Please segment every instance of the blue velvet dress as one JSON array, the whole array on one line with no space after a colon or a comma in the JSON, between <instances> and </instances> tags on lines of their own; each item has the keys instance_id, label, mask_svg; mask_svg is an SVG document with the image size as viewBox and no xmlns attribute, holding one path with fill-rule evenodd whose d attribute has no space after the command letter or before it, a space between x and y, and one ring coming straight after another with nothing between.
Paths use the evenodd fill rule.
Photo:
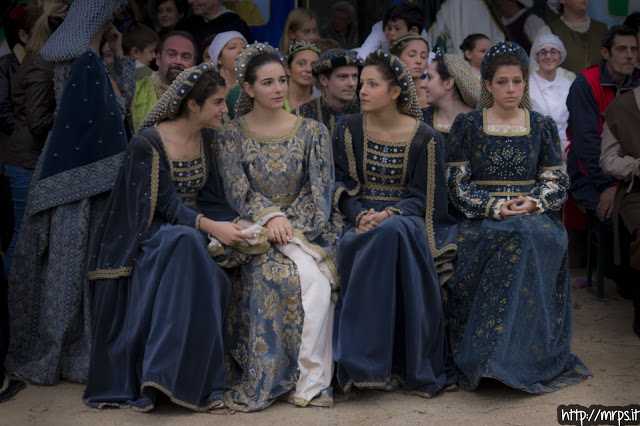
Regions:
<instances>
[{"instance_id":1,"label":"blue velvet dress","mask_svg":"<svg viewBox=\"0 0 640 426\"><path fill-rule=\"evenodd\" d=\"M445 139L447 138L450 132L450 127L438 126L437 123L434 127L434 124L437 120L437 111L435 106L429 106L425 108L422 108L423 120L425 123L432 127L437 131L440 132Z\"/></svg>"},{"instance_id":2,"label":"blue velvet dress","mask_svg":"<svg viewBox=\"0 0 640 426\"><path fill-rule=\"evenodd\" d=\"M124 163L108 204L91 258L90 275L93 282L93 344L84 402L91 407L122 406L146 412L154 407L158 391L164 393L176 404L198 411L204 411L220 405L225 388L225 372L223 326L231 284L225 272L215 263L207 249L208 238L198 228L202 217L196 204L198 193L205 185L215 190L216 170L211 158L211 147L214 136L212 129L204 129L201 154L191 159L174 159L167 156L156 128L146 128L133 138L126 153ZM222 212L229 210L223 201L218 208Z\"/></svg>"},{"instance_id":3,"label":"blue velvet dress","mask_svg":"<svg viewBox=\"0 0 640 426\"><path fill-rule=\"evenodd\" d=\"M337 382L345 392L353 387L381 389L393 378L397 379L408 393L429 397L450 383L446 373L446 342L440 284L451 276L455 251L456 224L448 214L442 139L434 130L416 119L413 138L403 143L393 143L372 139L366 133L366 114L355 114L339 120L333 139L336 168L336 200L347 221L339 246L338 254L341 289L336 308L334 331L334 357L337 363ZM396 213L366 233L356 233L355 229L361 217L372 208L377 211L388 209Z\"/></svg>"},{"instance_id":4,"label":"blue velvet dress","mask_svg":"<svg viewBox=\"0 0 640 426\"><path fill-rule=\"evenodd\" d=\"M514 388L533 393L547 393L582 380L590 375L588 369L570 350L572 331L572 302L567 253L567 234L561 219L560 210L565 199L568 177L563 170L557 129L553 121L535 112L526 111L526 128L492 129L487 125L485 109L456 117L450 136L451 149L447 164L449 193L452 203L460 214L458 241L458 263L455 275L447 284L449 292L448 310L453 356L460 373L459 386L466 390L474 390L482 377L497 379ZM499 219L499 207L507 198L523 196L535 202L539 208L539 214Z\"/></svg>"}]
</instances>

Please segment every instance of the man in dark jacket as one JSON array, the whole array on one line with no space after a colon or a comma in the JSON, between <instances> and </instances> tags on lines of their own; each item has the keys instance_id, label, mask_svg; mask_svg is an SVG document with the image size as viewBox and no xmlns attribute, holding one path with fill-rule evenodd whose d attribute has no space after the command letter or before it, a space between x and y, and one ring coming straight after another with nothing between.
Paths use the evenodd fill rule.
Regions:
<instances>
[{"instance_id":1,"label":"man in dark jacket","mask_svg":"<svg viewBox=\"0 0 640 426\"><path fill-rule=\"evenodd\" d=\"M603 123L602 113L617 95L633 89L639 85L638 77L634 71L637 55L638 45L635 32L629 27L622 25L615 25L605 34L601 46L602 61L599 66L592 67L579 74L570 89L566 104L570 113L568 131L571 144L568 151L568 171L572 181L570 190L574 199L601 222L602 242L608 247L607 252L612 253L613 230L611 218L616 190L616 181L602 171L599 164Z\"/></svg>"}]
</instances>

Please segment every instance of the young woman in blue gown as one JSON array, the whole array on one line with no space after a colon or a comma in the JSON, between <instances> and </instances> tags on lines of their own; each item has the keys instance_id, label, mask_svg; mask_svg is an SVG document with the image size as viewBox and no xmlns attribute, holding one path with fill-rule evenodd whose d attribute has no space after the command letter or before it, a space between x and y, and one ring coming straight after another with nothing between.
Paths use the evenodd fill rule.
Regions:
<instances>
[{"instance_id":1,"label":"young woman in blue gown","mask_svg":"<svg viewBox=\"0 0 640 426\"><path fill-rule=\"evenodd\" d=\"M453 357L459 371L459 387L474 391L482 377L496 379L514 388L533 393L547 393L582 380L590 375L586 366L570 352L572 329L572 302L567 253L567 234L560 215L569 180L563 169L558 132L553 120L531 110L528 85L528 55L518 44L503 41L489 49L482 63L482 85L479 109L455 118L449 138L448 183L450 199L460 217L458 239L458 263L454 277L448 283L448 314Z\"/></svg>"},{"instance_id":2,"label":"young woman in blue gown","mask_svg":"<svg viewBox=\"0 0 640 426\"><path fill-rule=\"evenodd\" d=\"M359 388L392 390L401 385L406 392L429 398L452 382L446 373L446 343L440 284L452 274L452 260L455 255L456 224L448 214L444 164L444 147L442 137L423 122L413 81L405 65L389 52L379 50L368 56L362 72L360 98L363 113L343 117L338 123L333 137L337 190L334 197L347 222L339 244L338 258L341 287L336 309L334 332L334 357L337 363L337 381L343 391Z\"/></svg>"},{"instance_id":3,"label":"young woman in blue gown","mask_svg":"<svg viewBox=\"0 0 640 426\"><path fill-rule=\"evenodd\" d=\"M198 206L198 194L206 189L214 194L220 186L213 152L216 142L216 129L227 111L225 82L209 62L183 71L164 94L142 124L141 130L130 142L118 177L106 209L90 261L90 277L93 281L93 343L84 402L91 407L120 406L147 412L154 407L158 392L166 395L176 404L198 411L205 411L221 407L225 386L225 354L223 328L231 284L225 272L217 266L207 248L207 232L225 245L239 244L249 237L240 225L225 221L234 217L220 193L218 206L209 195L208 214L215 217L204 217Z\"/></svg>"},{"instance_id":4,"label":"young woman in blue gown","mask_svg":"<svg viewBox=\"0 0 640 426\"><path fill-rule=\"evenodd\" d=\"M298 405L332 406L333 402L331 383L333 368L331 335L334 307L334 289L339 285L335 261L341 220L332 203L334 167L329 135L324 124L288 113L282 107L287 94L287 83L282 54L267 44L255 43L245 49L238 60L237 75L242 91L235 108L236 119L224 126L220 137L218 161L227 200L243 220L250 222L265 244L257 244L250 248L238 269L239 273L234 280L227 322L228 363L226 404L234 410L253 411L264 409L281 397Z\"/></svg>"}]
</instances>

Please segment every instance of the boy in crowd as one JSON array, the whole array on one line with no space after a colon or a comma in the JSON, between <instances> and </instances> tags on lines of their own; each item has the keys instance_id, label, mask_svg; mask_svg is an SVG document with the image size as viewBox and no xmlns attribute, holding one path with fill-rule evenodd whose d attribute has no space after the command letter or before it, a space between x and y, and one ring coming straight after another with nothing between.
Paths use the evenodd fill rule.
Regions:
<instances>
[{"instance_id":1,"label":"boy in crowd","mask_svg":"<svg viewBox=\"0 0 640 426\"><path fill-rule=\"evenodd\" d=\"M425 19L423 11L417 6L407 1L395 2L386 12L382 20L373 25L371 33L358 51L360 57L364 59L372 52L378 49L388 50L392 43L401 36L410 33L420 33L426 40L426 34L424 31L424 25Z\"/></svg>"},{"instance_id":2,"label":"boy in crowd","mask_svg":"<svg viewBox=\"0 0 640 426\"><path fill-rule=\"evenodd\" d=\"M156 56L156 50L159 39L157 34L154 30L143 24L137 22L129 25L124 31L122 37L122 43L123 51L126 56L130 56L136 58L136 81L151 75L152 70L149 66Z\"/></svg>"}]
</instances>

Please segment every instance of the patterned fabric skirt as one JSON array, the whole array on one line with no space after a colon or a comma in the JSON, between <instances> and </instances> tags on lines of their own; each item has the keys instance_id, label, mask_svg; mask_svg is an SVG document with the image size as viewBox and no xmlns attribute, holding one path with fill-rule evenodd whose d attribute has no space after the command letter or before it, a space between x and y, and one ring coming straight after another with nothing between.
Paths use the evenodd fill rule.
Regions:
<instances>
[{"instance_id":1,"label":"patterned fabric skirt","mask_svg":"<svg viewBox=\"0 0 640 426\"><path fill-rule=\"evenodd\" d=\"M239 267L234 281L227 319L227 386L229 390L225 395L225 403L234 410L251 412L264 409L280 398L304 406L309 405L331 406L333 402L330 384L332 370L331 349L331 328L333 313L328 280L317 279L310 289L306 278L308 274L299 274L296 263L273 246L261 254L251 256L249 262ZM302 380L304 374L310 377L306 380ZM305 316L305 308L310 309Z\"/></svg>"},{"instance_id":2,"label":"patterned fabric skirt","mask_svg":"<svg viewBox=\"0 0 640 426\"><path fill-rule=\"evenodd\" d=\"M459 226L458 249L458 265L455 276L448 282L449 295L447 307L453 356L459 372L459 387L470 391L475 389L483 377L496 379L514 388L537 394L548 393L581 381L590 376L589 370L570 350L572 331L572 299L567 256L567 234L560 220L549 215L543 214L524 217L518 216L500 220L463 220Z\"/></svg>"},{"instance_id":3,"label":"patterned fabric skirt","mask_svg":"<svg viewBox=\"0 0 640 426\"><path fill-rule=\"evenodd\" d=\"M51 208L29 216L25 216L14 254L9 279L9 307L11 340L6 365L7 371L35 383L53 385L61 379L76 381L85 381L87 376L91 338L91 301L87 268L88 253L92 243L93 231L98 227L109 196L109 192Z\"/></svg>"}]
</instances>

